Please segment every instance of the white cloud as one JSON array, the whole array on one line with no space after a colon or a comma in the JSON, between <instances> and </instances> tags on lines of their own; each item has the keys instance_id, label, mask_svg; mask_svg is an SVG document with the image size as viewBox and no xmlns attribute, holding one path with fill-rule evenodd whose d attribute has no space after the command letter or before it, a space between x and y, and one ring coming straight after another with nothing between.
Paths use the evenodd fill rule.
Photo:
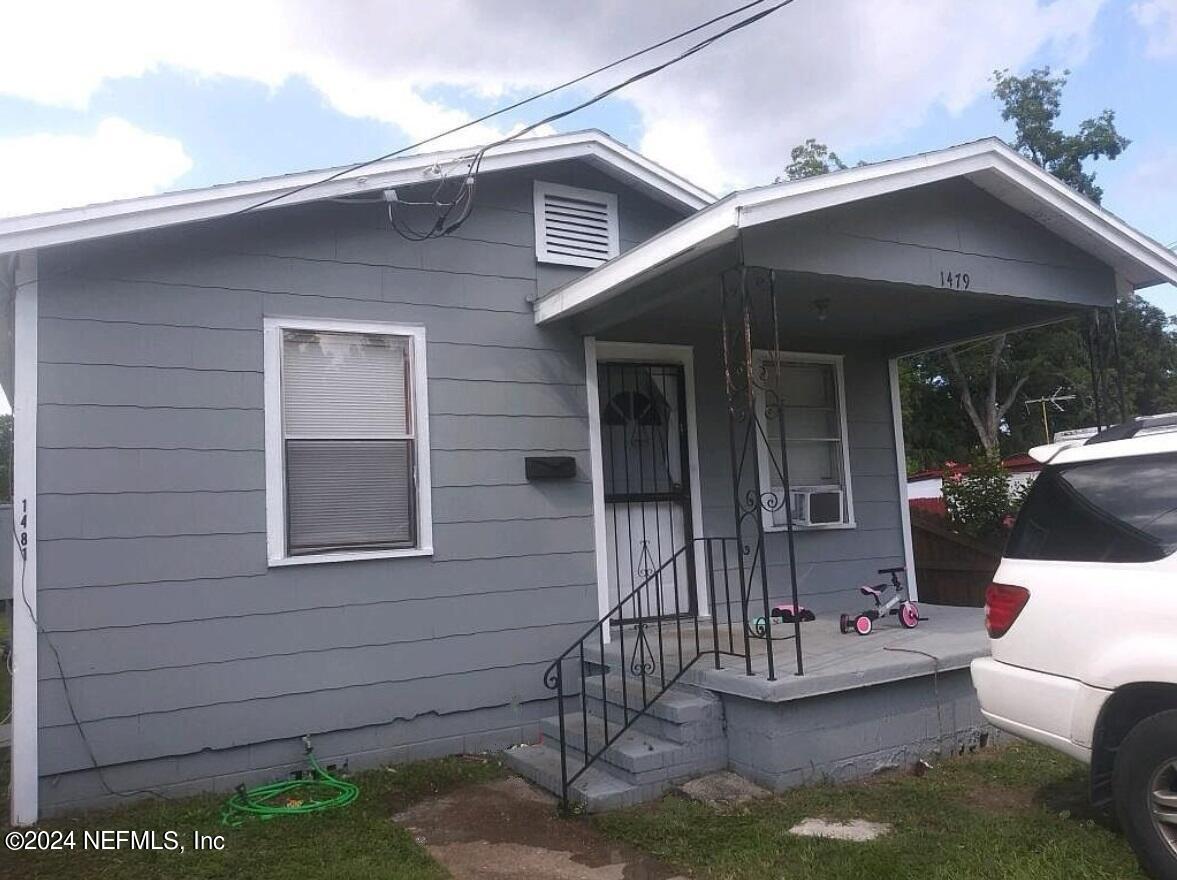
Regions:
<instances>
[{"instance_id":1,"label":"white cloud","mask_svg":"<svg viewBox=\"0 0 1177 880\"><path fill-rule=\"evenodd\" d=\"M1132 11L1139 24L1145 29L1147 36L1146 53L1153 57L1177 55L1177 0L1142 0L1132 5Z\"/></svg>"},{"instance_id":2,"label":"white cloud","mask_svg":"<svg viewBox=\"0 0 1177 880\"><path fill-rule=\"evenodd\" d=\"M190 169L192 162L179 141L144 131L121 119L108 118L101 121L92 134L35 134L0 139L0 216L12 216L140 195L164 189Z\"/></svg>"},{"instance_id":3,"label":"white cloud","mask_svg":"<svg viewBox=\"0 0 1177 880\"><path fill-rule=\"evenodd\" d=\"M556 5L544 0L515 0L510 4L447 0L410 4L388 0L213 0L167 3L113 0L93 5L44 0L13 6L5 22L9 33L55 33L54 41L14 41L0 56L0 91L48 104L83 108L104 82L169 66L203 77L241 77L273 87L302 76L342 113L389 122L415 140L470 118L447 97L460 90L483 97L512 95L552 85L717 13L713 0L682 0L673 4L602 0ZM873 0L804 0L726 39L699 55L622 93L640 115L643 147L652 157L714 189L770 180L780 170L791 145L814 136L847 153L892 141L939 105L955 113L988 90L988 77L995 67L1019 67L1042 52L1065 63L1080 60L1102 0L995 0L979 5L951 0ZM675 50L665 49L586 85L598 89ZM501 130L489 124L455 138L464 144L492 139ZM574 116L560 125L567 130L580 124Z\"/></svg>"}]
</instances>

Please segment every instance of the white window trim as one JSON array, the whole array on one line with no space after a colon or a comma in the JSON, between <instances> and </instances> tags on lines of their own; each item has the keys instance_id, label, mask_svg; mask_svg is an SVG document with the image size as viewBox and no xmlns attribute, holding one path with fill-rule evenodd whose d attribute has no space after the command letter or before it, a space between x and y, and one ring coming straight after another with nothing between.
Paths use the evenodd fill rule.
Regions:
<instances>
[{"instance_id":1,"label":"white window trim","mask_svg":"<svg viewBox=\"0 0 1177 880\"><path fill-rule=\"evenodd\" d=\"M400 324L318 319L267 317L263 322L267 548L270 567L364 560L429 556L433 554L429 429L427 388L426 336L424 326ZM336 552L291 556L286 550L286 524L285 471L282 415L281 376L282 333L284 329L404 336L412 338L413 421L416 431L415 451L417 478L417 525L418 547Z\"/></svg>"},{"instance_id":2,"label":"white window trim","mask_svg":"<svg viewBox=\"0 0 1177 880\"><path fill-rule=\"evenodd\" d=\"M616 194L604 191L573 187L535 179L533 186L533 209L537 260L541 263L593 268L619 255L620 249L618 200ZM545 209L545 198L547 194L582 200L600 200L606 204L610 215L609 230L609 253L605 260L590 259L548 252L544 225Z\"/></svg>"},{"instance_id":3,"label":"white window trim","mask_svg":"<svg viewBox=\"0 0 1177 880\"><path fill-rule=\"evenodd\" d=\"M842 450L846 520L840 523L809 525L794 524L794 531L814 531L856 529L850 463L847 412L843 360L843 355L802 352L781 351L780 356L782 361L793 363L811 363L832 365L834 369ZM771 475L765 432L757 432L758 460L758 483L762 493L770 491ZM765 532L787 532L787 525L778 525L773 522L772 512L766 510L761 514ZM765 424L766 397L764 393L757 388L755 395L756 414L761 424ZM756 349L753 353L754 369L758 368L761 363L774 357L770 350Z\"/></svg>"}]
</instances>

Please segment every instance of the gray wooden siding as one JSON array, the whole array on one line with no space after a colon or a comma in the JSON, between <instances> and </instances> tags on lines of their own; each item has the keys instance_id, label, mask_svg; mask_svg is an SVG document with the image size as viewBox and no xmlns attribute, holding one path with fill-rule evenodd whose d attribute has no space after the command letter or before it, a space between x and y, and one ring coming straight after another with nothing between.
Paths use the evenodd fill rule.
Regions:
<instances>
[{"instance_id":1,"label":"gray wooden siding","mask_svg":"<svg viewBox=\"0 0 1177 880\"><path fill-rule=\"evenodd\" d=\"M583 344L572 331L535 327L530 304L542 284L534 253L531 177L517 174L485 177L476 212L455 237L415 244L396 237L377 206L298 208L65 248L43 254L40 296L39 556L41 621L56 652L41 642L42 795L48 805L87 801L100 793L88 756L71 716L60 672L94 753L118 780L173 787L279 764L291 757L279 749L257 766L242 762L241 752L317 732L346 757L352 731L380 730L355 747L374 757L416 742L416 755L432 740L456 751L472 743L523 739L551 698L541 682L542 669L596 613ZM266 558L262 347L262 318L270 315L422 323L427 328L435 553L434 557L268 568ZM541 179L618 191L626 247L678 219L671 211L578 164L561 163L536 170ZM570 481L529 484L522 473L525 454L574 455L579 473ZM422 735L422 718L442 719Z\"/></svg>"},{"instance_id":2,"label":"gray wooden siding","mask_svg":"<svg viewBox=\"0 0 1177 880\"><path fill-rule=\"evenodd\" d=\"M1115 283L1112 269L1063 240L1026 215L1012 209L967 181L957 179L883 196L866 203L843 206L749 230L744 245L749 264L842 277L944 288L939 273L969 273L969 291L1061 303L1107 306L1114 302Z\"/></svg>"}]
</instances>

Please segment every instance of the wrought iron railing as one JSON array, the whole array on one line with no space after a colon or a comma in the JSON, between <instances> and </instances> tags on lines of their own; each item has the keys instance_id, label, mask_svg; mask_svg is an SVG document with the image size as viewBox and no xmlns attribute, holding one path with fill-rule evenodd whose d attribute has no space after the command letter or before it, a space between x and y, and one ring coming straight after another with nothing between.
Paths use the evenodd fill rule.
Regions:
<instances>
[{"instance_id":1,"label":"wrought iron railing","mask_svg":"<svg viewBox=\"0 0 1177 880\"><path fill-rule=\"evenodd\" d=\"M746 674L753 675L751 640L762 638L769 658L773 652L772 638L766 638L765 624L771 617L766 597L762 615L750 616L750 593L741 588L744 550L733 537L707 537L690 540L622 598L549 666L544 673L545 686L556 692L558 705L561 804L567 808L569 789L651 706L701 658L710 655L717 670L724 655L744 658ZM685 577L689 585L698 552L702 551L709 620L692 610L694 603L683 609L679 579ZM599 724L590 726L589 699L600 703ZM599 699L588 696L590 682L600 687ZM569 720L579 708L579 731ZM607 643L614 656L607 655Z\"/></svg>"}]
</instances>

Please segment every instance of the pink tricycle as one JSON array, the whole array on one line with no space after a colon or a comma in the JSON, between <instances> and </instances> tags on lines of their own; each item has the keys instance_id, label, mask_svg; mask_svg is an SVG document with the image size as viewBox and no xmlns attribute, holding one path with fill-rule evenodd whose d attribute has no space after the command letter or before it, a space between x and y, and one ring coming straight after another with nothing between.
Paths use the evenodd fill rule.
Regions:
<instances>
[{"instance_id":1,"label":"pink tricycle","mask_svg":"<svg viewBox=\"0 0 1177 880\"><path fill-rule=\"evenodd\" d=\"M920 620L918 606L908 598L907 589L899 577L899 573L905 571L904 566L877 570L879 574L890 574L890 584L865 585L860 587L860 592L864 595L873 598L875 606L854 616L844 613L840 615L839 626L841 633L845 634L853 631L864 636L871 633L877 620L886 615L896 614L904 628L911 629L916 627ZM884 601L883 595L889 587L895 591L889 600Z\"/></svg>"}]
</instances>

